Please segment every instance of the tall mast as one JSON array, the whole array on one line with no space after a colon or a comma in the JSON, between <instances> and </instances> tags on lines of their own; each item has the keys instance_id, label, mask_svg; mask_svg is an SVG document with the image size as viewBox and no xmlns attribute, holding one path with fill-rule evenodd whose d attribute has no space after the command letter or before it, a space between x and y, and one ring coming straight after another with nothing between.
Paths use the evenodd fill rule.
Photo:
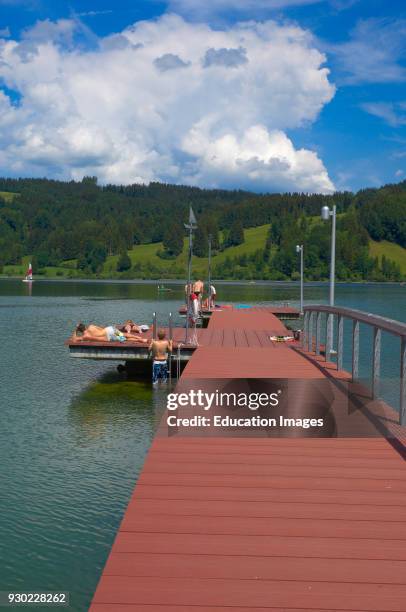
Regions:
<instances>
[{"instance_id":1,"label":"tall mast","mask_svg":"<svg viewBox=\"0 0 406 612\"><path fill-rule=\"evenodd\" d=\"M212 305L211 302L211 254L212 240L212 236L210 233L208 236L208 305L210 310Z\"/></svg>"},{"instance_id":2,"label":"tall mast","mask_svg":"<svg viewBox=\"0 0 406 612\"><path fill-rule=\"evenodd\" d=\"M197 223L195 215L191 206L190 205L189 216L189 223L184 225L189 232L189 239L188 262L188 268L187 289L188 287L187 296L187 301L186 308L187 306L186 319L186 326L185 345L188 341L189 323L190 297L190 292L189 290L191 282L192 267L193 247L193 232L197 227Z\"/></svg>"}]
</instances>

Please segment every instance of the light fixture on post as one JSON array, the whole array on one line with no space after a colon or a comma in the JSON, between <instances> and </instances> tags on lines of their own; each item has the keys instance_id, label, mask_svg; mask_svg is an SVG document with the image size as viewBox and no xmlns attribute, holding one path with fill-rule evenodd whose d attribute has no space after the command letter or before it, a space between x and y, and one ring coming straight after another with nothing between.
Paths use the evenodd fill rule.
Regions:
<instances>
[{"instance_id":1,"label":"light fixture on post","mask_svg":"<svg viewBox=\"0 0 406 612\"><path fill-rule=\"evenodd\" d=\"M335 296L335 266L336 244L336 205L333 205L332 210L327 206L323 206L321 210L321 216L324 221L328 221L331 217L332 221L331 242L330 275L330 281L329 304L330 306L334 306ZM332 352L333 342L333 315L328 315L326 345L326 361Z\"/></svg>"},{"instance_id":2,"label":"light fixture on post","mask_svg":"<svg viewBox=\"0 0 406 612\"><path fill-rule=\"evenodd\" d=\"M296 252L301 254L300 255L300 315L303 315L303 311L304 291L304 248L303 244L299 245L296 245Z\"/></svg>"},{"instance_id":3,"label":"light fixture on post","mask_svg":"<svg viewBox=\"0 0 406 612\"><path fill-rule=\"evenodd\" d=\"M190 306L191 273L192 267L193 245L193 232L197 227L197 223L195 215L191 206L190 205L189 214L189 223L184 225L185 229L189 231L189 242L188 265L187 294L187 301L186 308L187 306L186 319L186 324L185 345L188 341Z\"/></svg>"}]
</instances>

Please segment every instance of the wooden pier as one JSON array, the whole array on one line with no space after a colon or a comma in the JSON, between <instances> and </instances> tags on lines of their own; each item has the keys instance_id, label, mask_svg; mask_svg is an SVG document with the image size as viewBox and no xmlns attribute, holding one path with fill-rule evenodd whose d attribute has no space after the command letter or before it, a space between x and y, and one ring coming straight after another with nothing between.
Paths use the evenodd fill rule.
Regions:
<instances>
[{"instance_id":1,"label":"wooden pier","mask_svg":"<svg viewBox=\"0 0 406 612\"><path fill-rule=\"evenodd\" d=\"M380 611L403 612L406 608L406 476L403 441L404 429L397 425L397 414L377 401L368 404L368 410L376 413L387 425L387 437L307 438L165 437L162 432L154 440L128 506L92 602L91 612L199 612L332 611ZM350 383L351 375L294 344L276 343L270 340L271 335L288 333L278 317L263 309L215 312L211 318L204 344L193 353L178 384L182 385L197 378L297 378L317 381L329 377L339 384ZM354 411L354 419L369 420L368 412Z\"/></svg>"}]
</instances>

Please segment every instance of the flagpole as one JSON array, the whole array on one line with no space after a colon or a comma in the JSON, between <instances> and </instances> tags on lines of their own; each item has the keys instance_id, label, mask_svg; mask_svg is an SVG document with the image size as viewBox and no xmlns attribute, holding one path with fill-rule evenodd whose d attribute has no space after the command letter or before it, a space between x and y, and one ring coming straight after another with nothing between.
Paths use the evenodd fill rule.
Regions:
<instances>
[{"instance_id":1,"label":"flagpole","mask_svg":"<svg viewBox=\"0 0 406 612\"><path fill-rule=\"evenodd\" d=\"M188 264L187 293L187 301L186 308L187 306L186 317L186 323L185 344L188 344L189 326L190 304L190 291L192 268L193 244L193 232L197 227L196 217L195 216L192 208L190 205L189 216L189 224L184 224L185 228L189 230L189 241Z\"/></svg>"},{"instance_id":2,"label":"flagpole","mask_svg":"<svg viewBox=\"0 0 406 612\"><path fill-rule=\"evenodd\" d=\"M208 239L208 303L209 311L211 308L211 254L212 240L212 236L213 235L209 234Z\"/></svg>"}]
</instances>

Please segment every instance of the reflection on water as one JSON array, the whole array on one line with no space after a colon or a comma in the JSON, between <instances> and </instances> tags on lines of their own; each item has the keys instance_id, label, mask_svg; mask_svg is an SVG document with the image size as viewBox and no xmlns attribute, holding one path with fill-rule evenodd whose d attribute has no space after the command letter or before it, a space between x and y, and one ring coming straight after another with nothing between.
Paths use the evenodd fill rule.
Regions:
<instances>
[{"instance_id":1,"label":"reflection on water","mask_svg":"<svg viewBox=\"0 0 406 612\"><path fill-rule=\"evenodd\" d=\"M111 433L111 428L121 428L125 422L129 428L134 427L139 433L139 427L142 427L143 433L146 427L150 433L154 430L155 416L152 404L152 390L150 381L139 381L127 380L127 376L112 370L105 373L81 393L73 399L69 407L69 416L72 423L77 429L79 439L82 444L91 439L107 436Z\"/></svg>"},{"instance_id":2,"label":"reflection on water","mask_svg":"<svg viewBox=\"0 0 406 612\"><path fill-rule=\"evenodd\" d=\"M140 382L128 380L116 371L115 364L70 358L64 343L78 320L109 324L130 318L140 323L151 324L152 314L156 310L159 324L167 324L169 311L174 313L174 325L183 325L185 321L178 318L177 311L183 296L183 284L171 285L175 291L159 295L156 284L35 281L31 287L20 281L0 280L0 326L3 331L0 349L1 392L0 399L0 509L0 542L3 549L0 582L0 590L13 589L35 590L42 589L71 591L72 610L85 610L90 600L153 436L165 398L165 389L151 390L148 381ZM337 289L337 303L402 320L406 318L405 300L406 288L393 285L339 285ZM294 284L258 284L252 285L216 284L220 301L251 304L272 302L298 304L299 286ZM397 348L389 344L387 349L384 340L383 370L386 376L398 376ZM306 303L327 303L328 285L305 287ZM366 331L361 341L364 362L371 360L370 339Z\"/></svg>"}]
</instances>

